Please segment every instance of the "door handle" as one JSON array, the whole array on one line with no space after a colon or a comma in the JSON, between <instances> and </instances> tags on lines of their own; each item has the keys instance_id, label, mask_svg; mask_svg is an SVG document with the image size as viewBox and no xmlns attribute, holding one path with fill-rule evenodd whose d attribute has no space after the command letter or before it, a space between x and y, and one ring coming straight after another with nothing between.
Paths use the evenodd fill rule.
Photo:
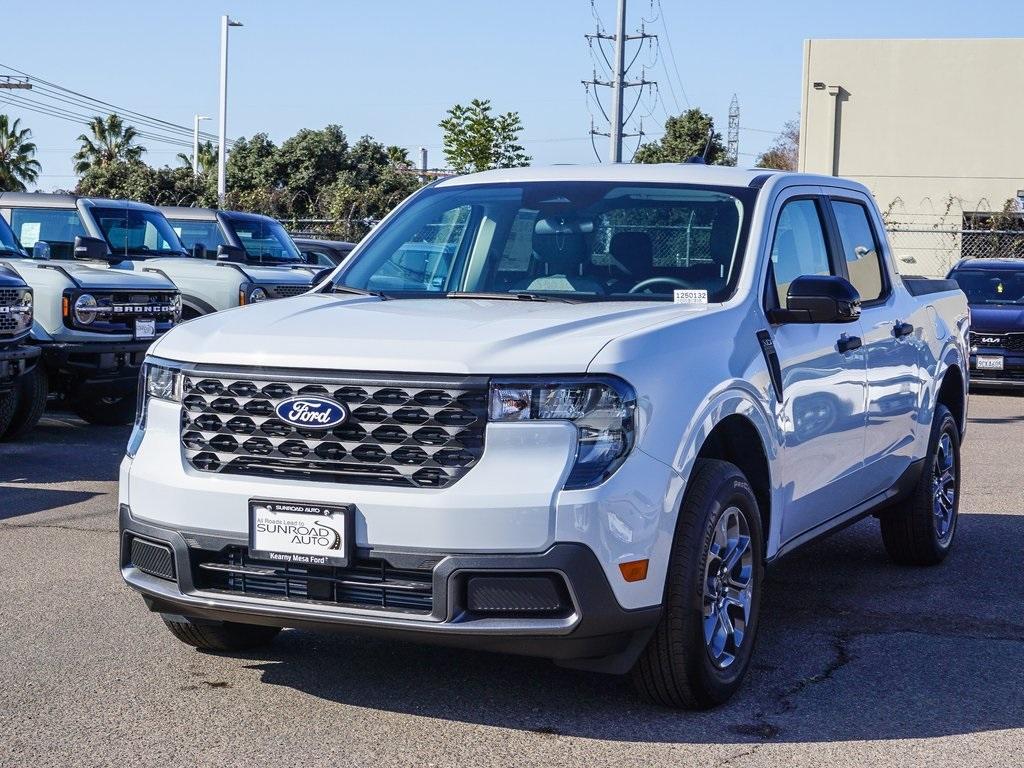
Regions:
<instances>
[{"instance_id":1,"label":"door handle","mask_svg":"<svg viewBox=\"0 0 1024 768\"><path fill-rule=\"evenodd\" d=\"M896 338L901 338L912 334L915 330L915 328L912 324L900 321L896 321L893 329L893 333Z\"/></svg>"},{"instance_id":2,"label":"door handle","mask_svg":"<svg viewBox=\"0 0 1024 768\"><path fill-rule=\"evenodd\" d=\"M844 334L838 339L837 343L838 351L843 354L861 348L862 344L862 339L857 336L849 336Z\"/></svg>"}]
</instances>

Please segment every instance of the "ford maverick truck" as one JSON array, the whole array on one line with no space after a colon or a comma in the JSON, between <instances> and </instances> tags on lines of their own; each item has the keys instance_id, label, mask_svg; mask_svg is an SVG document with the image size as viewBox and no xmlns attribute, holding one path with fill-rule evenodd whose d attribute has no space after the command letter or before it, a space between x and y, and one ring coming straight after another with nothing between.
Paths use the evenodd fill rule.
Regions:
<instances>
[{"instance_id":1,"label":"ford maverick truck","mask_svg":"<svg viewBox=\"0 0 1024 768\"><path fill-rule=\"evenodd\" d=\"M171 328L180 316L180 297L173 283L161 275L107 269L105 264L89 261L93 244L66 211L46 208L37 222L46 229L16 219L17 231L13 233L6 220L0 220L0 267L19 276L31 289L33 315L29 340L41 353L37 364L17 381L13 413L3 439L14 439L27 433L39 421L50 398L71 408L89 422L101 424L131 424L135 414L139 368L150 343ZM53 251L38 240L39 231L58 232L67 239L68 249ZM15 193L0 194L0 206L9 202ZM48 195L25 195L44 199Z\"/></svg>"},{"instance_id":2,"label":"ford maverick truck","mask_svg":"<svg viewBox=\"0 0 1024 768\"><path fill-rule=\"evenodd\" d=\"M950 273L949 277L955 280L966 294L971 313L970 354L970 374L972 386L1004 388L1024 388L1024 258L990 258L986 259L966 259L959 262Z\"/></svg>"},{"instance_id":3,"label":"ford maverick truck","mask_svg":"<svg viewBox=\"0 0 1024 768\"><path fill-rule=\"evenodd\" d=\"M844 179L685 164L503 169L439 181L412 195L367 236L348 260L307 295L233 310L185 324L163 338L146 358L144 398L120 473L121 572L177 638L198 648L233 651L268 643L283 627L320 628L546 657L577 668L631 674L641 692L666 706L709 707L734 694L749 667L759 626L766 566L805 543L868 515L878 516L885 548L898 563L938 565L954 545L960 494L960 447L967 409L968 307L953 281L900 278L877 209L865 186Z\"/></svg>"},{"instance_id":4,"label":"ford maverick truck","mask_svg":"<svg viewBox=\"0 0 1024 768\"><path fill-rule=\"evenodd\" d=\"M272 298L296 295L309 289L311 280L310 270L294 270L249 266L241 249L226 245L209 249L190 243L187 252L174 230L157 208L142 203L82 197L68 194L8 193L0 196L0 214L7 218L27 248L38 246L55 259L71 257L75 236L85 237L90 248L89 255L96 265L161 275L175 284L182 293L182 318L189 319L220 310Z\"/></svg>"}]
</instances>

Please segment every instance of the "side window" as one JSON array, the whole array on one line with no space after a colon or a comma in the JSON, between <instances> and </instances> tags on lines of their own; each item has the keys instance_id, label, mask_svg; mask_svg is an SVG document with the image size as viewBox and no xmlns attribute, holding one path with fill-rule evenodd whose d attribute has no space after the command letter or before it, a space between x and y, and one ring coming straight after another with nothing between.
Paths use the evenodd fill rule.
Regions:
<instances>
[{"instance_id":1,"label":"side window","mask_svg":"<svg viewBox=\"0 0 1024 768\"><path fill-rule=\"evenodd\" d=\"M86 230L76 209L14 208L11 211L11 226L22 245L27 251L31 252L36 243L42 241L49 244L51 259L74 259L74 240L76 236L87 236Z\"/></svg>"},{"instance_id":2,"label":"side window","mask_svg":"<svg viewBox=\"0 0 1024 768\"><path fill-rule=\"evenodd\" d=\"M225 243L216 222L189 220L170 220L172 227L186 248L191 250L197 243L201 243L210 251L215 251L219 245Z\"/></svg>"},{"instance_id":3,"label":"side window","mask_svg":"<svg viewBox=\"0 0 1024 768\"><path fill-rule=\"evenodd\" d=\"M838 226L850 281L858 291L863 302L870 302L881 298L885 290L881 259L878 249L878 244L865 207L859 203L847 201L833 200L832 206Z\"/></svg>"},{"instance_id":4,"label":"side window","mask_svg":"<svg viewBox=\"0 0 1024 768\"><path fill-rule=\"evenodd\" d=\"M806 275L831 275L832 270L822 222L817 203L811 199L796 199L784 204L777 222L770 258L775 287L777 291L779 306L785 308L789 285L795 278Z\"/></svg>"}]
</instances>

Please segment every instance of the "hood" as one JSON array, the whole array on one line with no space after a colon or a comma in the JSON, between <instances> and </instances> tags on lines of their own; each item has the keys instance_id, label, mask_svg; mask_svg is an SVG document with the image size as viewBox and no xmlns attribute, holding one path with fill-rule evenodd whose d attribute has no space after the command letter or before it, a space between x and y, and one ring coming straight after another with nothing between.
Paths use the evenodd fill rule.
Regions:
<instances>
[{"instance_id":1,"label":"hood","mask_svg":"<svg viewBox=\"0 0 1024 768\"><path fill-rule=\"evenodd\" d=\"M289 267L243 264L221 264L226 268L236 268L246 275L247 280L260 285L310 285L312 278L312 274L309 270L302 268L293 269Z\"/></svg>"},{"instance_id":2,"label":"hood","mask_svg":"<svg viewBox=\"0 0 1024 768\"><path fill-rule=\"evenodd\" d=\"M94 266L85 263L69 261L20 259L16 262L7 262L24 276L31 269L61 274L72 283L89 290L117 289L140 290L176 290L174 283L161 275L153 273L141 273L128 270L110 269L105 266Z\"/></svg>"},{"instance_id":3,"label":"hood","mask_svg":"<svg viewBox=\"0 0 1024 768\"><path fill-rule=\"evenodd\" d=\"M712 309L660 302L626 303L601 302L576 304L476 299L396 299L384 301L374 298L315 294L228 310L189 321L170 331L150 352L168 359L197 363L332 370L443 373L461 374L474 373L584 373L600 349L615 337L652 325Z\"/></svg>"},{"instance_id":4,"label":"hood","mask_svg":"<svg viewBox=\"0 0 1024 768\"><path fill-rule=\"evenodd\" d=\"M1017 305L975 305L970 307L971 325L971 330L977 332L1005 333L1012 332L1024 332L1024 307Z\"/></svg>"}]
</instances>

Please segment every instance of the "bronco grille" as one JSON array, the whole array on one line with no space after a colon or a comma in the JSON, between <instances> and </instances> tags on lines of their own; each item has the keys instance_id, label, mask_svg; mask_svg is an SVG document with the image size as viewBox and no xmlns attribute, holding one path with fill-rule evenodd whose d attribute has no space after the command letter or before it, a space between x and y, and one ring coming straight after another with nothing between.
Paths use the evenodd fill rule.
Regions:
<instances>
[{"instance_id":1,"label":"bronco grille","mask_svg":"<svg viewBox=\"0 0 1024 768\"><path fill-rule=\"evenodd\" d=\"M977 332L971 331L970 336L971 344L977 346L1003 350L1016 353L1024 353L1024 333L993 333ZM984 339L999 339L998 343L984 341Z\"/></svg>"},{"instance_id":2,"label":"bronco grille","mask_svg":"<svg viewBox=\"0 0 1024 768\"><path fill-rule=\"evenodd\" d=\"M384 381L379 378L354 377L324 378L308 374L260 373L210 374L192 370L184 376L181 441L188 463L200 471L346 483L406 487L444 488L457 481L476 464L483 452L487 409L486 379L453 377L431 380L400 378ZM321 430L293 426L276 417L276 407L283 399L297 395L328 396L346 405L351 413L345 422L331 429Z\"/></svg>"},{"instance_id":3,"label":"bronco grille","mask_svg":"<svg viewBox=\"0 0 1024 768\"><path fill-rule=\"evenodd\" d=\"M311 285L277 285L269 287L273 298L286 298L296 296L306 292L310 289Z\"/></svg>"},{"instance_id":4,"label":"bronco grille","mask_svg":"<svg viewBox=\"0 0 1024 768\"><path fill-rule=\"evenodd\" d=\"M134 332L136 320L142 318L155 320L157 334L170 330L174 322L176 292L172 291L154 292L106 291L77 290L65 292L66 306L64 321L69 327L85 329L93 332L122 334ZM78 325L71 310L79 296L87 292L97 300L97 319L87 325Z\"/></svg>"},{"instance_id":5,"label":"bronco grille","mask_svg":"<svg viewBox=\"0 0 1024 768\"><path fill-rule=\"evenodd\" d=\"M32 324L32 311L30 306L23 306L22 302L25 296L31 292L29 288L1 288L0 293L0 337L12 337L27 333Z\"/></svg>"}]
</instances>

